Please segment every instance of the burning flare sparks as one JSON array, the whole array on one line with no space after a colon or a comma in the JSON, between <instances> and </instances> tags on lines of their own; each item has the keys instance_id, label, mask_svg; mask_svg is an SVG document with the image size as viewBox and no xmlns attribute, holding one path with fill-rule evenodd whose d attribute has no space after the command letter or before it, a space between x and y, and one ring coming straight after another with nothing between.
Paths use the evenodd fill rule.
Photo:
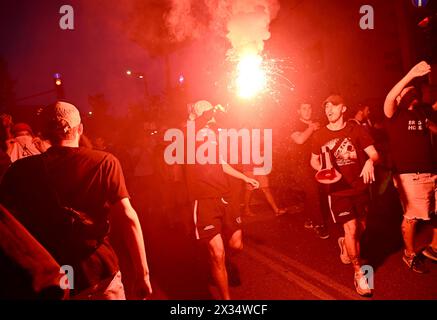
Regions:
<instances>
[{"instance_id":1,"label":"burning flare sparks","mask_svg":"<svg viewBox=\"0 0 437 320\"><path fill-rule=\"evenodd\" d=\"M289 91L294 91L295 86L285 75L286 70L295 71L290 59L273 59L263 55L252 53L243 55L234 54L228 56L228 61L235 66L229 74L230 83L229 81L228 89L233 92L239 97L246 100L261 98L269 96L278 102L283 88Z\"/></svg>"},{"instance_id":2,"label":"burning flare sparks","mask_svg":"<svg viewBox=\"0 0 437 320\"><path fill-rule=\"evenodd\" d=\"M263 61L262 57L258 55L253 54L242 57L238 63L237 68L237 76L236 83L238 95L242 98L249 99L255 96L264 90L266 87L267 80L266 73L262 65Z\"/></svg>"}]
</instances>

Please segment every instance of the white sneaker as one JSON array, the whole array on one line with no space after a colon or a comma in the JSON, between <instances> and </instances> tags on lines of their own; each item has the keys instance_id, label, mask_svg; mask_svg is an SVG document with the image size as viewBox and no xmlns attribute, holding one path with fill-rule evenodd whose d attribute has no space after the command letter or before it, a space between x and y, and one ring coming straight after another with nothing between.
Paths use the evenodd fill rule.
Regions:
<instances>
[{"instance_id":1,"label":"white sneaker","mask_svg":"<svg viewBox=\"0 0 437 320\"><path fill-rule=\"evenodd\" d=\"M354 283L357 293L362 296L367 297L371 297L373 294L372 290L369 285L367 277L361 272L356 272L354 275Z\"/></svg>"}]
</instances>

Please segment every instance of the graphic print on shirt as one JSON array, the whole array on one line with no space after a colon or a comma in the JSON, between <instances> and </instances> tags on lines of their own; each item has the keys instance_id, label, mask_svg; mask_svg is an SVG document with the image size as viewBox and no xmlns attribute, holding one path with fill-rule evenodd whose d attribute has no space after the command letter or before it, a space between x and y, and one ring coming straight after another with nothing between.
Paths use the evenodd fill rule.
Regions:
<instances>
[{"instance_id":1,"label":"graphic print on shirt","mask_svg":"<svg viewBox=\"0 0 437 320\"><path fill-rule=\"evenodd\" d=\"M420 120L409 120L408 123L408 131L423 131L424 129L423 122Z\"/></svg>"},{"instance_id":2,"label":"graphic print on shirt","mask_svg":"<svg viewBox=\"0 0 437 320\"><path fill-rule=\"evenodd\" d=\"M337 138L329 141L322 147L328 147L331 151L334 157L335 157L336 163L339 167L347 165L355 164L357 161L357 153L355 148L352 143L351 138L347 137L345 138ZM336 150L332 149L336 148Z\"/></svg>"}]
</instances>

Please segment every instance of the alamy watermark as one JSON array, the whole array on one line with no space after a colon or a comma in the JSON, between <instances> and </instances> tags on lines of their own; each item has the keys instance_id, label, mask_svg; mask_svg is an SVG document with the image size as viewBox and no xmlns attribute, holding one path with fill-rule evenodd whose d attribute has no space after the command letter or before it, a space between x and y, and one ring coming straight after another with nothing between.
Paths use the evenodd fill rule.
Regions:
<instances>
[{"instance_id":1,"label":"alamy watermark","mask_svg":"<svg viewBox=\"0 0 437 320\"><path fill-rule=\"evenodd\" d=\"M362 5L360 8L360 14L362 14L361 19L360 17L359 25L362 30L372 30L375 28L374 15L374 8L370 5Z\"/></svg>"},{"instance_id":2,"label":"alamy watermark","mask_svg":"<svg viewBox=\"0 0 437 320\"><path fill-rule=\"evenodd\" d=\"M374 270L372 266L368 265L364 265L361 267L361 271L363 275L364 276L360 278L360 282L358 284L362 289L366 289L368 288L372 290L374 289Z\"/></svg>"},{"instance_id":3,"label":"alamy watermark","mask_svg":"<svg viewBox=\"0 0 437 320\"><path fill-rule=\"evenodd\" d=\"M59 284L62 290L71 289L69 290L74 289L74 271L72 266L68 265L62 265L60 268L60 274L62 274Z\"/></svg>"},{"instance_id":4,"label":"alamy watermark","mask_svg":"<svg viewBox=\"0 0 437 320\"><path fill-rule=\"evenodd\" d=\"M166 148L164 154L164 158L167 164L171 165L176 164L218 164L224 162L230 164L250 164L254 166L253 171L253 175L268 175L272 169L272 129L218 129L217 132L209 128L205 128L201 129L196 132L195 121L187 121L186 137L182 130L174 128L166 130L164 137L164 141L171 142Z\"/></svg>"},{"instance_id":5,"label":"alamy watermark","mask_svg":"<svg viewBox=\"0 0 437 320\"><path fill-rule=\"evenodd\" d=\"M60 19L59 21L59 25L62 30L74 30L74 10L72 6L70 5L64 5L60 7L59 13L63 15Z\"/></svg>"}]
</instances>

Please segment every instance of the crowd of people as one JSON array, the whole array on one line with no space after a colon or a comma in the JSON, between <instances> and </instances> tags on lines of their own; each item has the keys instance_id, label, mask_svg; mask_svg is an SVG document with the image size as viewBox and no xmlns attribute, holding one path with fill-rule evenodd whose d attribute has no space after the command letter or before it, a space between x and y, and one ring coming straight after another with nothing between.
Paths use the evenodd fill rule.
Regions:
<instances>
[{"instance_id":1,"label":"crowd of people","mask_svg":"<svg viewBox=\"0 0 437 320\"><path fill-rule=\"evenodd\" d=\"M34 298L113 299L145 299L152 291L143 234L147 216L159 210L172 225L184 220L177 213L183 205L191 208L185 230L207 248L210 273L222 299L230 299L228 272L229 259L243 248L242 219L255 215L250 205L253 192L259 188L276 216L285 215L287 210L272 192L268 175L253 175L253 164L235 165L226 163L217 151L217 161L182 165L166 163L163 154L168 143L163 138L164 125L159 131L154 123L145 124L142 133L123 149L101 136L85 138L83 121L77 108L70 103L59 101L43 109L39 116L40 127L37 133L26 123L14 123L9 115L1 115L0 186L0 230L0 270L6 269L10 274L7 285L0 287L0 297ZM383 109L385 120L376 124L370 118L371 109L367 104L354 108L351 119L345 118L349 106L340 94L332 94L322 103L327 122L326 127L313 119L313 105L305 101L296 106L296 120L288 134L293 153L290 162L290 173L304 196L305 228L313 230L320 239L329 239L328 220L342 227L345 235L338 239L341 262L352 265L354 273L353 282L358 295L371 296L373 291L362 269L363 263L360 252L360 240L366 229L366 218L374 184L382 171L393 178L404 212L402 231L405 247L402 261L414 272L425 273L424 257L437 261L437 231L435 220L437 201L436 148L435 143L437 106L422 103L419 89L409 84L415 79L429 74L432 68L425 62L419 62L388 92ZM199 101L191 106L189 120L196 122L196 131L206 130L217 131L221 126L222 110L206 101ZM415 242L417 225L421 221L434 225L434 239L424 247L418 247ZM60 279L59 273L46 272L67 265L74 269L74 286L70 277ZM122 283L120 265L126 266L124 272L134 280L128 287ZM386 132L387 144L381 143L379 131ZM217 141L209 140L208 150L217 149ZM54 290L62 280L68 290ZM22 258L34 254L38 259Z\"/></svg>"}]
</instances>

